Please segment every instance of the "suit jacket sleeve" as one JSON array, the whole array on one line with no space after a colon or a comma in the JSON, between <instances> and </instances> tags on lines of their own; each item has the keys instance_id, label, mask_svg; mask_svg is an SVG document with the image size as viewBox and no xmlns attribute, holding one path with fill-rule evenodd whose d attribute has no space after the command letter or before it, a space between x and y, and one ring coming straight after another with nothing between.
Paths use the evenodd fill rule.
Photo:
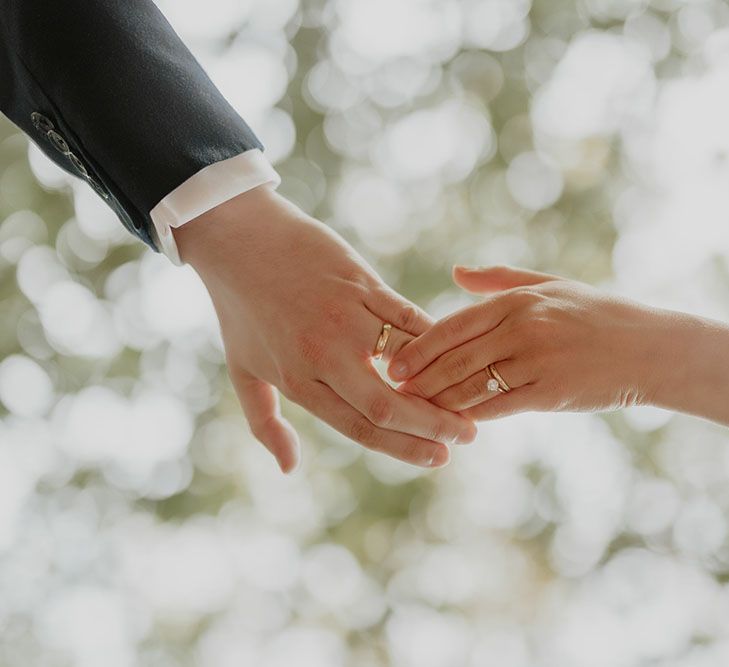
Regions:
<instances>
[{"instance_id":1,"label":"suit jacket sleeve","mask_svg":"<svg viewBox=\"0 0 729 667\"><path fill-rule=\"evenodd\" d=\"M261 146L252 131L227 102L151 0L0 0L0 110L23 130L60 166L84 179L107 201L130 231L158 251L149 214L156 204L183 182L207 166Z\"/></svg>"}]
</instances>

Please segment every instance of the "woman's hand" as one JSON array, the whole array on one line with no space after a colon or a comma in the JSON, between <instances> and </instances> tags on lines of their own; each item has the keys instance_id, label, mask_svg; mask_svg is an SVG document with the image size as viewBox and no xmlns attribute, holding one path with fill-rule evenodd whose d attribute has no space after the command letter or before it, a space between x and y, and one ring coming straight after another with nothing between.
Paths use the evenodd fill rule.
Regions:
<instances>
[{"instance_id":1,"label":"woman's hand","mask_svg":"<svg viewBox=\"0 0 729 667\"><path fill-rule=\"evenodd\" d=\"M471 292L491 294L483 302L449 316L402 349L390 363L389 374L396 381L407 380L400 388L401 392L426 398L441 407L461 411L471 419L490 419L529 410L546 411L597 411L650 403L680 375L675 371L684 363L685 339L680 314L654 309L600 292L586 285L548 275L502 267L474 270L457 267L454 272L455 282ZM487 366L492 363L511 389L507 394L489 390Z\"/></svg>"},{"instance_id":2,"label":"woman's hand","mask_svg":"<svg viewBox=\"0 0 729 667\"><path fill-rule=\"evenodd\" d=\"M383 382L371 364L372 354L385 321L394 325L385 358L432 324L425 314L390 289L344 241L324 225L307 216L269 188L261 187L235 198L174 231L183 258L198 271L210 293L220 321L230 376L253 433L274 455L283 471L293 470L299 459L299 442L291 425L280 415L277 390L362 445L416 465L441 466L449 460L449 443L472 441L476 433L475 426L464 417L442 409L421 398L399 393Z\"/></svg>"}]
</instances>

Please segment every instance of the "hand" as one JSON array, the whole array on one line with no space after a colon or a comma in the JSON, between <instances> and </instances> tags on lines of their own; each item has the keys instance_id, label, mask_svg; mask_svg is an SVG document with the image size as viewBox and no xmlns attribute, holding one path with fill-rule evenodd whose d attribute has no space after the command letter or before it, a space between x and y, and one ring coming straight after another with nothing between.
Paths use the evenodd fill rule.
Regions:
<instances>
[{"instance_id":1,"label":"hand","mask_svg":"<svg viewBox=\"0 0 729 667\"><path fill-rule=\"evenodd\" d=\"M421 398L398 393L380 378L370 360L384 321L394 326L386 352L392 353L413 337L422 333L432 324L426 315L387 287L355 251L323 224L307 216L268 187L260 187L231 200L174 231L182 258L196 269L208 289L220 321L229 374L254 436L270 450L285 473L297 467L300 444L292 426L280 415L277 390L362 445L416 465L436 467L449 462L449 443L473 441L477 429L471 421L438 407Z\"/></svg>"},{"instance_id":2,"label":"hand","mask_svg":"<svg viewBox=\"0 0 729 667\"><path fill-rule=\"evenodd\" d=\"M395 381L407 380L399 389L404 393L427 398L435 404L474 419L491 419L524 411L584 411L607 410L651 402L658 388L668 384L671 348L676 315L604 294L582 283L538 273L501 267L471 270L457 267L454 272L455 283L472 292L491 294L483 302L449 316L402 349L392 360L388 372ZM487 366L492 363L511 389L507 394L487 390Z\"/></svg>"}]
</instances>

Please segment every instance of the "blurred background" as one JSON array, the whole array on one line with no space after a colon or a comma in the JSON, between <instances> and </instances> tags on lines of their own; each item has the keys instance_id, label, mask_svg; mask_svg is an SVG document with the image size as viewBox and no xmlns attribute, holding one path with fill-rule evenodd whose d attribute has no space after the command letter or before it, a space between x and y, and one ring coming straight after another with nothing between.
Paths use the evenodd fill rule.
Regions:
<instances>
[{"instance_id":1,"label":"blurred background","mask_svg":"<svg viewBox=\"0 0 729 667\"><path fill-rule=\"evenodd\" d=\"M729 664L729 431L698 420L646 408L610 415L530 415L482 425L477 443L455 450L449 468L425 472L364 451L290 404L284 408L303 436L304 467L292 477L282 477L270 455L251 438L227 379L214 315L203 287L190 267L176 268L129 236L90 189L57 169L5 119L0 119L0 660L2 667L190 667L633 667L710 667ZM724 0L302 0L159 0L160 7L232 103L255 129L284 180L280 191L349 239L393 286L438 317L470 302L450 281L451 264L509 263L565 275L656 304L729 320L729 7Z\"/></svg>"}]
</instances>

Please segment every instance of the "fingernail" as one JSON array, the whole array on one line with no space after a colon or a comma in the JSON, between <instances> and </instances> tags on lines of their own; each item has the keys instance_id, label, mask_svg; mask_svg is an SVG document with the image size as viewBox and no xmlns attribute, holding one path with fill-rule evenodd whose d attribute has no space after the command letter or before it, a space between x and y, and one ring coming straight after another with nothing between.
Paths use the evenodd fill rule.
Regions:
<instances>
[{"instance_id":1,"label":"fingernail","mask_svg":"<svg viewBox=\"0 0 729 667\"><path fill-rule=\"evenodd\" d=\"M429 463L429 467L434 468L442 467L448 463L450 459L450 451L446 448L439 448L436 452L431 459Z\"/></svg>"},{"instance_id":2,"label":"fingernail","mask_svg":"<svg viewBox=\"0 0 729 667\"><path fill-rule=\"evenodd\" d=\"M460 433L456 440L456 444L468 444L472 443L475 439L477 434L477 429L475 425L476 424L472 424Z\"/></svg>"},{"instance_id":3,"label":"fingernail","mask_svg":"<svg viewBox=\"0 0 729 667\"><path fill-rule=\"evenodd\" d=\"M292 464L287 466L283 461L279 461L279 466L283 474L288 475L292 475L297 471L300 466L300 460L295 460Z\"/></svg>"},{"instance_id":4,"label":"fingernail","mask_svg":"<svg viewBox=\"0 0 729 667\"><path fill-rule=\"evenodd\" d=\"M400 361L393 364L390 368L390 374L393 379L400 380L405 380L408 376L408 365L404 362Z\"/></svg>"}]
</instances>

